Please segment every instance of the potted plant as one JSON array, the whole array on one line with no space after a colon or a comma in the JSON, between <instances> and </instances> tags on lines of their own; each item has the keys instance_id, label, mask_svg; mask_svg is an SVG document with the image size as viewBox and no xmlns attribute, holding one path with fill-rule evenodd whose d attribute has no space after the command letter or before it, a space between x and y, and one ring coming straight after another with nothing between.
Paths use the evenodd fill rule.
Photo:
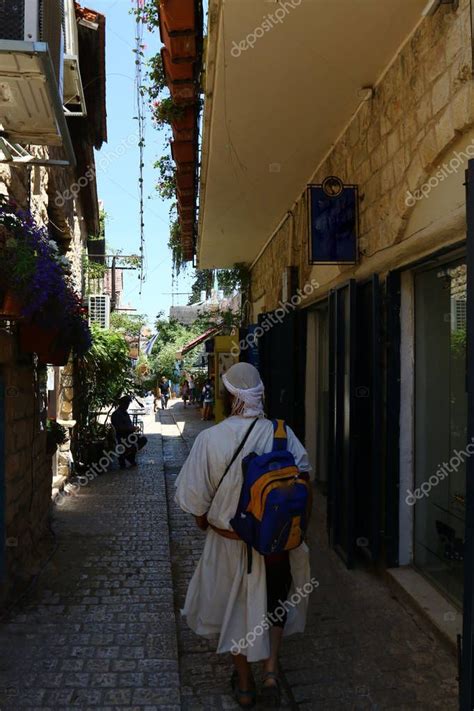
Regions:
<instances>
[{"instance_id":1,"label":"potted plant","mask_svg":"<svg viewBox=\"0 0 474 711\"><path fill-rule=\"evenodd\" d=\"M162 64L165 76L169 81L174 82L187 81L192 82L194 78L194 66L192 62L173 62L169 52L164 46L161 51Z\"/></svg>"},{"instance_id":2,"label":"potted plant","mask_svg":"<svg viewBox=\"0 0 474 711\"><path fill-rule=\"evenodd\" d=\"M12 292L21 305L21 314L24 318L20 325L20 347L27 352L36 352L42 362L63 365L67 362L71 348L80 356L90 347L91 340L89 328L85 318L86 312L76 291L72 280L69 260L60 254L58 246L49 236L46 228L37 225L30 213L20 211L13 202L0 201L0 225L3 238L0 242L0 283L4 284L7 292Z\"/></svg>"},{"instance_id":3,"label":"potted plant","mask_svg":"<svg viewBox=\"0 0 474 711\"><path fill-rule=\"evenodd\" d=\"M170 34L177 32L181 33L186 32L195 33L195 0L160 0L159 6L160 24L163 23Z\"/></svg>"},{"instance_id":4,"label":"potted plant","mask_svg":"<svg viewBox=\"0 0 474 711\"><path fill-rule=\"evenodd\" d=\"M195 156L195 146L194 142L190 141L171 141L171 148L172 156L176 163L193 163Z\"/></svg>"},{"instance_id":5,"label":"potted plant","mask_svg":"<svg viewBox=\"0 0 474 711\"><path fill-rule=\"evenodd\" d=\"M47 422L47 453L51 456L55 454L57 447L63 444L67 441L68 437L67 429L54 420L48 419Z\"/></svg>"},{"instance_id":6,"label":"potted plant","mask_svg":"<svg viewBox=\"0 0 474 711\"><path fill-rule=\"evenodd\" d=\"M178 120L184 116L184 108L176 104L170 96L161 100L155 100L152 102L153 114L153 118L157 126L162 126L166 124L170 124L174 121Z\"/></svg>"}]
</instances>

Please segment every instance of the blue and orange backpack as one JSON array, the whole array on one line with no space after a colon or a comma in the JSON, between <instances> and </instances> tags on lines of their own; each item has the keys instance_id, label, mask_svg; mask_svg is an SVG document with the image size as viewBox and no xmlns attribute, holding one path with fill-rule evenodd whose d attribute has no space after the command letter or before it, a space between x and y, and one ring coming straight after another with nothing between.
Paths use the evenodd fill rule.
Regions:
<instances>
[{"instance_id":1,"label":"blue and orange backpack","mask_svg":"<svg viewBox=\"0 0 474 711\"><path fill-rule=\"evenodd\" d=\"M268 555L290 550L300 546L306 531L310 498L309 485L296 465L293 454L287 449L287 434L286 425L283 420L273 420L274 433L273 450L258 456L254 451L242 460L243 482L237 510L230 523L233 529L243 541L263 555ZM255 423L254 422L239 450L242 448Z\"/></svg>"}]
</instances>

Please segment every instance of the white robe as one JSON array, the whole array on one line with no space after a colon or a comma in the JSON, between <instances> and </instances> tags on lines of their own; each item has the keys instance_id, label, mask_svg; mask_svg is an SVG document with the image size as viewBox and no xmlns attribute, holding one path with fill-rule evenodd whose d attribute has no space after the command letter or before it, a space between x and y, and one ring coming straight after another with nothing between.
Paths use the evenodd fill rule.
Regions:
<instances>
[{"instance_id":1,"label":"white robe","mask_svg":"<svg viewBox=\"0 0 474 711\"><path fill-rule=\"evenodd\" d=\"M235 650L241 640L251 642L239 650L251 662L268 658L270 654L268 624L261 627L266 615L266 579L264 557L253 550L251 574L247 574L247 551L243 542L222 537L212 529L208 529L204 549L189 586L182 614L186 616L188 625L196 634L209 638L218 637L218 654ZM229 522L237 508L242 482L241 459L251 452L261 454L272 450L273 431L272 422L263 418L257 422L240 455L230 469L214 499L214 493L223 474L253 420L234 416L202 432L198 436L176 482L176 502L185 511L198 517L207 513L209 522L219 528L232 530ZM290 563L293 582L289 597L310 582L309 551L305 543L290 552ZM289 611L284 631L285 635L304 631L308 600L307 594ZM287 427L288 448L293 454L300 471L309 472L310 468L307 453L291 429Z\"/></svg>"}]
</instances>

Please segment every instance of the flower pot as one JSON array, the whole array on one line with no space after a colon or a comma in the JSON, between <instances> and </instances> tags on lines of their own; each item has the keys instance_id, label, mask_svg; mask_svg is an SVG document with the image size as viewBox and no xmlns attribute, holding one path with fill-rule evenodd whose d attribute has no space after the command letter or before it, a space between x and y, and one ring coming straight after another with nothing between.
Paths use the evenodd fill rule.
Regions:
<instances>
[{"instance_id":1,"label":"flower pot","mask_svg":"<svg viewBox=\"0 0 474 711\"><path fill-rule=\"evenodd\" d=\"M177 32L195 32L196 19L195 14L195 0L161 0L159 8L160 22L160 26L162 22L170 34Z\"/></svg>"},{"instance_id":2,"label":"flower pot","mask_svg":"<svg viewBox=\"0 0 474 711\"><path fill-rule=\"evenodd\" d=\"M192 163L177 163L176 165L177 175L184 175L191 174L194 179L195 171L195 166L194 162L190 162Z\"/></svg>"},{"instance_id":3,"label":"flower pot","mask_svg":"<svg viewBox=\"0 0 474 711\"><path fill-rule=\"evenodd\" d=\"M0 316L3 318L13 319L17 319L21 317L22 304L18 297L17 297L12 291L8 290L3 293L3 300L0 295Z\"/></svg>"},{"instance_id":4,"label":"flower pot","mask_svg":"<svg viewBox=\"0 0 474 711\"><path fill-rule=\"evenodd\" d=\"M197 96L197 85L193 82L178 83L171 83L170 88L170 92L174 102L178 105L189 105L195 103Z\"/></svg>"},{"instance_id":5,"label":"flower pot","mask_svg":"<svg viewBox=\"0 0 474 711\"><path fill-rule=\"evenodd\" d=\"M162 61L168 83L175 82L192 82L194 78L194 64L191 62L173 62L170 54L167 48L163 47L161 50Z\"/></svg>"},{"instance_id":6,"label":"flower pot","mask_svg":"<svg viewBox=\"0 0 474 711\"><path fill-rule=\"evenodd\" d=\"M171 141L171 149L173 160L177 163L193 163L195 158L195 144L191 141Z\"/></svg>"},{"instance_id":7,"label":"flower pot","mask_svg":"<svg viewBox=\"0 0 474 711\"><path fill-rule=\"evenodd\" d=\"M31 322L20 324L19 334L20 338L20 349L25 352L36 353L40 362L44 364L50 364L60 366L66 365L68 361L71 347L64 344L61 340L61 335L59 329L43 327Z\"/></svg>"},{"instance_id":8,"label":"flower pot","mask_svg":"<svg viewBox=\"0 0 474 711\"><path fill-rule=\"evenodd\" d=\"M189 208L193 208L194 206L194 191L191 195L187 195L179 196L178 205L178 210L180 213L182 209Z\"/></svg>"},{"instance_id":9,"label":"flower pot","mask_svg":"<svg viewBox=\"0 0 474 711\"><path fill-rule=\"evenodd\" d=\"M197 58L197 48L196 37L194 33L174 35L169 30L165 23L160 16L160 36L162 43L169 53L171 61L178 63L193 63Z\"/></svg>"},{"instance_id":10,"label":"flower pot","mask_svg":"<svg viewBox=\"0 0 474 711\"><path fill-rule=\"evenodd\" d=\"M173 138L177 141L194 141L196 128L196 109L194 105L190 105L185 108L183 116L177 119L174 119L171 124L173 132Z\"/></svg>"},{"instance_id":11,"label":"flower pot","mask_svg":"<svg viewBox=\"0 0 474 711\"><path fill-rule=\"evenodd\" d=\"M177 189L184 194L188 190L194 191L195 177L191 172L186 174L178 174L176 179Z\"/></svg>"}]
</instances>

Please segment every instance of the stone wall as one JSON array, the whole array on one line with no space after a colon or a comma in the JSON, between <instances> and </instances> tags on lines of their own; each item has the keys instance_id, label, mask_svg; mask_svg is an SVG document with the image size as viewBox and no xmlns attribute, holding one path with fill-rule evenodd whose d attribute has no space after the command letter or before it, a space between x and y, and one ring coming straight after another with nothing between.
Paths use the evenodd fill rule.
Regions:
<instances>
[{"instance_id":1,"label":"stone wall","mask_svg":"<svg viewBox=\"0 0 474 711\"><path fill-rule=\"evenodd\" d=\"M51 481L52 477L51 458L46 455L45 408L45 391L44 386L45 368L33 368L32 356L18 354L15 334L2 329L0 333L0 373L5 389L5 484L6 563L7 578L5 587L0 585L0 601L14 588L23 585L37 572L51 545L51 537L48 530L48 519L51 496Z\"/></svg>"},{"instance_id":2,"label":"stone wall","mask_svg":"<svg viewBox=\"0 0 474 711\"><path fill-rule=\"evenodd\" d=\"M53 477L55 489L62 486L68 473L68 458L69 442L62 447L63 452L58 454L54 473L51 458L46 451L45 368L34 364L33 357L19 352L14 329L4 330L0 321L0 374L5 386L5 441L6 457L5 462L6 563L7 577L4 585L0 584L0 602L26 583L39 569L46 557L51 545L51 536L48 529L48 519L51 502ZM83 253L87 243L87 231L79 196L62 203L56 199L56 190L65 191L75 180L74 170L66 168L26 167L9 167L3 164L0 167L0 192L14 199L20 207L30 209L38 223L49 226L62 251L71 260L73 280L78 291L82 290ZM74 384L71 364L59 372L59 389L52 395L57 399L55 409L58 419L70 420L74 418ZM47 148L34 151L46 155Z\"/></svg>"},{"instance_id":3,"label":"stone wall","mask_svg":"<svg viewBox=\"0 0 474 711\"><path fill-rule=\"evenodd\" d=\"M369 272L367 262L385 250L385 266L390 262L390 249L403 244L410 215L414 208L413 201L408 199L449 156L454 143L474 125L474 89L472 75L472 51L469 0L461 0L455 13L450 6L442 6L434 16L425 18L386 71L376 88L373 98L363 103L325 161L315 169L311 182L319 183L329 175L337 175L345 182L358 184L360 197L360 218L359 261L356 266L312 267L308 264L307 208L305 194L300 197L284 225L274 237L252 270L252 301L256 302L265 293L265 309L274 309L281 295L281 275L284 266L299 266L300 287L314 278L320 283L319 296L324 295L330 287L353 276ZM406 244L406 257L422 249L421 242ZM283 215L292 205L281 205Z\"/></svg>"}]
</instances>

